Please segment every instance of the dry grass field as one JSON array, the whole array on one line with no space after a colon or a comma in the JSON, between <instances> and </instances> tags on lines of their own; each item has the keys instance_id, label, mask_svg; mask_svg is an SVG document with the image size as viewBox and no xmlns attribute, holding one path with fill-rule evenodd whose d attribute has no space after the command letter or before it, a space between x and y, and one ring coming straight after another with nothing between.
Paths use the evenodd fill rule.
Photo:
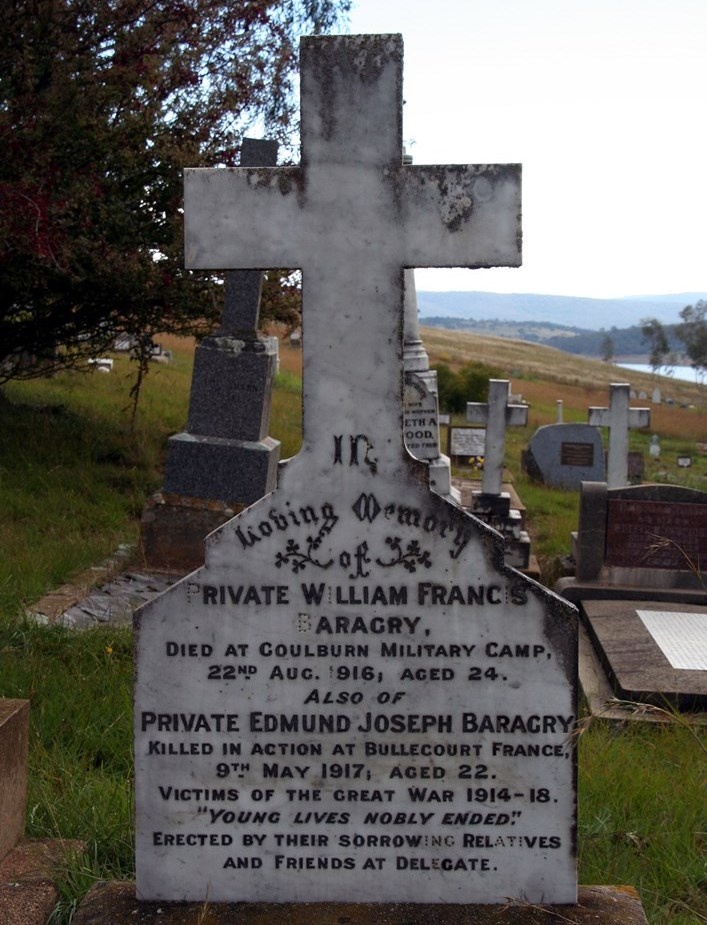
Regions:
<instances>
[{"instance_id":1,"label":"dry grass field","mask_svg":"<svg viewBox=\"0 0 707 925\"><path fill-rule=\"evenodd\" d=\"M623 369L614 365L565 353L556 349L523 341L436 328L424 327L421 334L432 364L445 363L454 370L469 362L482 362L502 370L503 376L511 380L513 392L522 394L523 398L531 407L529 425L532 429L556 421L556 399L564 400L564 421L586 422L589 405L605 406L608 402L610 382L628 382L638 391L643 390L650 396L655 385L659 386L664 397L671 396L676 404L651 405L651 430L663 437L707 442L707 387L700 388L696 384ZM281 369L301 375L302 350L280 343ZM632 403L637 406L648 404L637 400Z\"/></svg>"}]
</instances>

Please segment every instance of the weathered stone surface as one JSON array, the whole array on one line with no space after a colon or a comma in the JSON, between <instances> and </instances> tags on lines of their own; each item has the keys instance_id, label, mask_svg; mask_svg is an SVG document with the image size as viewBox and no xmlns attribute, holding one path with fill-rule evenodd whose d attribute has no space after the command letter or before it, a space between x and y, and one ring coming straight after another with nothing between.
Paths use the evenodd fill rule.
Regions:
<instances>
[{"instance_id":1,"label":"weathered stone surface","mask_svg":"<svg viewBox=\"0 0 707 925\"><path fill-rule=\"evenodd\" d=\"M577 905L553 906L504 904L500 906L408 904L371 905L347 903L285 904L173 904L141 902L135 899L135 888L133 883L99 883L91 889L74 918L74 925L192 925L196 921L209 925L270 925L274 922L290 925L367 925L374 921L383 925L460 925L557 925L566 921L578 925L648 925L637 892L630 887L593 886L580 887Z\"/></svg>"},{"instance_id":2,"label":"weathered stone surface","mask_svg":"<svg viewBox=\"0 0 707 925\"><path fill-rule=\"evenodd\" d=\"M253 503L275 487L280 444L268 436L257 442L243 441L181 433L170 438L170 449L165 465L165 493L202 498L223 503L230 506L237 504L245 505Z\"/></svg>"},{"instance_id":3,"label":"weathered stone surface","mask_svg":"<svg viewBox=\"0 0 707 925\"><path fill-rule=\"evenodd\" d=\"M3 925L45 925L56 904L58 897L57 887L49 880L38 882L0 882L0 909Z\"/></svg>"},{"instance_id":4,"label":"weathered stone surface","mask_svg":"<svg viewBox=\"0 0 707 925\"><path fill-rule=\"evenodd\" d=\"M24 832L24 824L28 768L27 764L28 756L29 700L0 699L0 860L13 848Z\"/></svg>"},{"instance_id":5,"label":"weathered stone surface","mask_svg":"<svg viewBox=\"0 0 707 925\"><path fill-rule=\"evenodd\" d=\"M650 423L650 408L629 408L630 386L626 383L612 383L610 387L610 403L608 408L590 407L588 413L588 424L609 428L609 436L607 470L607 484L610 489L622 487L628 484L628 460L629 448L628 435L629 429L649 427Z\"/></svg>"},{"instance_id":6,"label":"weathered stone surface","mask_svg":"<svg viewBox=\"0 0 707 925\"><path fill-rule=\"evenodd\" d=\"M183 575L203 565L206 536L234 516L244 505L229 505L223 502L170 494L159 492L152 496L144 507L141 522L140 545L140 556L146 566Z\"/></svg>"},{"instance_id":7,"label":"weathered stone surface","mask_svg":"<svg viewBox=\"0 0 707 925\"><path fill-rule=\"evenodd\" d=\"M641 618L643 612L660 614L661 620L668 622L685 614L695 615L703 622L701 649L705 651L707 636L707 607L685 603L667 604L654 602L606 601L583 601L582 609L588 630L617 698L624 700L646 702L661 707L669 705L682 710L707 710L707 670L698 668L686 669L676 668L671 664L670 651L666 652L658 643ZM695 647L701 647L696 638Z\"/></svg>"},{"instance_id":8,"label":"weathered stone surface","mask_svg":"<svg viewBox=\"0 0 707 925\"><path fill-rule=\"evenodd\" d=\"M22 839L0 862L0 919L3 925L45 925L57 902L58 891L53 881L60 865L65 864L67 855L83 851L84 844L77 840L41 839Z\"/></svg>"}]
</instances>

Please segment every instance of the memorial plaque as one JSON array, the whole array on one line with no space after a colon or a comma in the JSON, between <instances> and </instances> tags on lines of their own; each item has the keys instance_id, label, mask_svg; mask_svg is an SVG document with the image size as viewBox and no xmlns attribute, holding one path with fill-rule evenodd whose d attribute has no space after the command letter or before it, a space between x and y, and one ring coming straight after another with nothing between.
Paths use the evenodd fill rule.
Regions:
<instances>
[{"instance_id":1,"label":"memorial plaque","mask_svg":"<svg viewBox=\"0 0 707 925\"><path fill-rule=\"evenodd\" d=\"M436 459L439 455L438 401L436 393L429 388L424 376L409 371L405 375L403 404L404 412L403 424L406 447L417 459Z\"/></svg>"},{"instance_id":2,"label":"memorial plaque","mask_svg":"<svg viewBox=\"0 0 707 925\"><path fill-rule=\"evenodd\" d=\"M448 438L449 447L448 454L452 459L467 459L477 456L483 457L485 452L486 429L459 427L450 427Z\"/></svg>"},{"instance_id":3,"label":"memorial plaque","mask_svg":"<svg viewBox=\"0 0 707 925\"><path fill-rule=\"evenodd\" d=\"M519 177L515 167L401 167L401 39L395 36L306 38L302 46L303 168L188 172L186 203L187 251L192 266L301 266L304 280L304 419L302 451L282 469L278 488L210 536L204 565L136 614L135 754L137 896L149 900L315 902L572 903L576 901L575 799L576 623L573 607L504 564L501 537L429 489L426 467L405 451L402 421L402 267L413 265L513 265L519 262Z\"/></svg>"},{"instance_id":4,"label":"memorial plaque","mask_svg":"<svg viewBox=\"0 0 707 925\"><path fill-rule=\"evenodd\" d=\"M612 498L608 504L606 550L606 565L679 570L688 570L691 563L701 563L707 561L707 507L703 504L650 501L634 501Z\"/></svg>"},{"instance_id":5,"label":"memorial plaque","mask_svg":"<svg viewBox=\"0 0 707 925\"><path fill-rule=\"evenodd\" d=\"M594 464L594 445L590 443L583 443L563 442L561 445L561 455L560 462L562 466L585 467L592 467Z\"/></svg>"}]
</instances>

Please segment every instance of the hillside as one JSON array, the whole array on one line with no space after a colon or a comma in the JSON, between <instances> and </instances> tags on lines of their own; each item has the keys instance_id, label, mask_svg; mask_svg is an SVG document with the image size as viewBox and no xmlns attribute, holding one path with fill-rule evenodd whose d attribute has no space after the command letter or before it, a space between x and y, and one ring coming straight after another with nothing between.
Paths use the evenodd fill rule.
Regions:
<instances>
[{"instance_id":1,"label":"hillside","mask_svg":"<svg viewBox=\"0 0 707 925\"><path fill-rule=\"evenodd\" d=\"M577 320L581 321L582 328L597 331L614 327L628 327L639 325L644 317L655 317L664 324L673 324L679 321L679 311L684 307L706 297L706 293L685 293L614 299L602 299L534 294L505 294L481 292L441 292L417 291L417 300L422 323L427 323L427 318L454 318L477 322L492 319L496 322L519 324L559 325L570 330L576 329Z\"/></svg>"},{"instance_id":2,"label":"hillside","mask_svg":"<svg viewBox=\"0 0 707 925\"><path fill-rule=\"evenodd\" d=\"M610 363L571 354L556 348L521 340L461 331L423 326L420 335L433 363L445 363L454 368L472 361L481 361L502 370L504 376L512 380L543 380L548 383L576 387L589 392L600 390L607 393L610 382L630 382L635 389L649 392L656 384L660 386L664 395L672 397L676 403L682 403L704 408L707 397L705 390L692 383L623 369ZM514 391L528 390L525 384L514 383ZM558 398L563 396L558 389Z\"/></svg>"}]
</instances>

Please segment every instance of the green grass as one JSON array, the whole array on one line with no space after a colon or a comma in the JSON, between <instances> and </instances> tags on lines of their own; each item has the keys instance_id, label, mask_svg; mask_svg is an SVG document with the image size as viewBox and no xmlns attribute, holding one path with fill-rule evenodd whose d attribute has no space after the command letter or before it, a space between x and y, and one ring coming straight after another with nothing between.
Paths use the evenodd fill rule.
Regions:
<instances>
[{"instance_id":1,"label":"green grass","mask_svg":"<svg viewBox=\"0 0 707 925\"><path fill-rule=\"evenodd\" d=\"M114 376L65 374L46 381L9 385L0 404L0 505L3 513L0 535L0 695L31 699L30 783L27 818L27 835L85 839L87 855L67 859L60 881L62 900L59 921L68 921L77 899L97 878L132 878L134 865L132 807L132 640L129 628L102 628L80 632L34 625L23 619L23 608L86 567L97 564L121 542L135 541L143 500L159 485L167 435L184 428L192 355L177 350L173 366L153 368L147 380L134 433L129 429L129 366L120 358ZM664 728L618 726L595 720L581 737L579 771L579 849L581 883L630 884L639 889L651 925L690 925L707 919L705 892L701 774L705 751L691 732L675 722ZM531 484L520 471L519 456L535 427L509 432L507 465L530 516L535 550L548 561L569 551L569 534L576 526L578 495ZM300 379L295 371L278 374L269 433L282 441L282 459L297 452L301 439ZM704 462L698 459L692 471L676 470L672 454L694 445L694 433L664 437L661 466L668 480L685 479L704 489ZM552 401L548 399L537 414L555 415ZM649 434L631 437L646 448ZM585 392L578 390L576 415Z\"/></svg>"},{"instance_id":2,"label":"green grass","mask_svg":"<svg viewBox=\"0 0 707 925\"><path fill-rule=\"evenodd\" d=\"M629 884L638 889L651 925L694 925L707 917L707 878L705 874L705 828L704 751L692 731L674 723L665 727L637 726L616 727L609 723L595 722L579 742L579 854L581 883Z\"/></svg>"}]
</instances>

